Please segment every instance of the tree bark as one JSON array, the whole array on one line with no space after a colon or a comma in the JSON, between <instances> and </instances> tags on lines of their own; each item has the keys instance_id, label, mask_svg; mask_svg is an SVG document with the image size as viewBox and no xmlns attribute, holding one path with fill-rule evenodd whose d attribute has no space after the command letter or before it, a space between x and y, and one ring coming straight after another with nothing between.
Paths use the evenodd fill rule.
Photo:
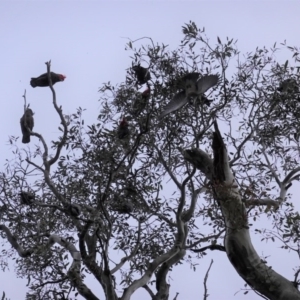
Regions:
<instances>
[{"instance_id":1,"label":"tree bark","mask_svg":"<svg viewBox=\"0 0 300 300\"><path fill-rule=\"evenodd\" d=\"M183 154L185 159L191 163L206 175L211 181L215 197L219 204L226 224L226 233L224 243L227 255L231 263L241 277L256 291L273 300L293 300L300 299L300 293L293 283L276 272L270 267L263 262L253 247L250 236L249 231L246 209L239 193L239 189L229 165L227 150L222 138L216 122L215 123L215 130L213 138L213 145L214 159L209 159L209 156L203 151L198 149L186 150Z\"/></svg>"}]
</instances>

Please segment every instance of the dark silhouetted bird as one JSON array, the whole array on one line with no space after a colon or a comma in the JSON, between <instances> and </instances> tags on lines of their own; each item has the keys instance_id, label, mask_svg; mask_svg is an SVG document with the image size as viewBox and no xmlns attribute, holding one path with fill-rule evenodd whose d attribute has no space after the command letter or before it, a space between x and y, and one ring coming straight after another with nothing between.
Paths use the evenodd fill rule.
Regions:
<instances>
[{"instance_id":1,"label":"dark silhouetted bird","mask_svg":"<svg viewBox=\"0 0 300 300\"><path fill-rule=\"evenodd\" d=\"M119 206L117 210L119 213L128 214L130 214L133 210L133 205L130 201L126 201L125 203L125 201L120 205Z\"/></svg>"},{"instance_id":2,"label":"dark silhouetted bird","mask_svg":"<svg viewBox=\"0 0 300 300\"><path fill-rule=\"evenodd\" d=\"M38 87L45 87L49 86L48 74L46 73L43 74L36 78L31 78L30 84L33 88ZM67 77L61 74L57 74L53 72L51 72L50 75L51 75L52 85L60 81L65 81L63 80Z\"/></svg>"},{"instance_id":3,"label":"dark silhouetted bird","mask_svg":"<svg viewBox=\"0 0 300 300\"><path fill-rule=\"evenodd\" d=\"M147 89L145 90L140 94L136 97L132 105L132 114L136 116L140 114L145 108L147 104L150 97L151 91L150 86L147 82Z\"/></svg>"},{"instance_id":4,"label":"dark silhouetted bird","mask_svg":"<svg viewBox=\"0 0 300 300\"><path fill-rule=\"evenodd\" d=\"M76 204L69 204L67 208L67 211L72 215L70 216L77 217L79 216L81 212L80 211L80 207Z\"/></svg>"},{"instance_id":5,"label":"dark silhouetted bird","mask_svg":"<svg viewBox=\"0 0 300 300\"><path fill-rule=\"evenodd\" d=\"M27 192L22 192L18 195L20 195L21 204L30 205L35 199L35 195L33 193Z\"/></svg>"},{"instance_id":6,"label":"dark silhouetted bird","mask_svg":"<svg viewBox=\"0 0 300 300\"><path fill-rule=\"evenodd\" d=\"M31 109L27 108L24 114L20 120L20 123L23 136L22 141L22 143L29 143L30 141L30 130L31 132L34 126L33 112Z\"/></svg>"},{"instance_id":7,"label":"dark silhouetted bird","mask_svg":"<svg viewBox=\"0 0 300 300\"><path fill-rule=\"evenodd\" d=\"M133 66L132 69L134 70L137 80L139 84L144 84L151 79L151 75L150 74L149 69L142 67L139 65L135 66Z\"/></svg>"},{"instance_id":8,"label":"dark silhouetted bird","mask_svg":"<svg viewBox=\"0 0 300 300\"><path fill-rule=\"evenodd\" d=\"M149 99L151 91L150 85L147 83L147 89L143 91L141 95L142 95L143 98Z\"/></svg>"},{"instance_id":9,"label":"dark silhouetted bird","mask_svg":"<svg viewBox=\"0 0 300 300\"><path fill-rule=\"evenodd\" d=\"M283 81L282 81L277 89L280 92L294 93L298 93L299 92L299 88L297 82L294 78L289 78L291 79L287 79Z\"/></svg>"},{"instance_id":10,"label":"dark silhouetted bird","mask_svg":"<svg viewBox=\"0 0 300 300\"><path fill-rule=\"evenodd\" d=\"M117 133L119 139L123 139L127 136L129 135L129 126L127 121L126 118L123 118L120 122Z\"/></svg>"},{"instance_id":11,"label":"dark silhouetted bird","mask_svg":"<svg viewBox=\"0 0 300 300\"><path fill-rule=\"evenodd\" d=\"M294 110L293 105L290 101L294 99L300 102L300 98L299 87L295 78L290 78L282 81L277 89L280 93L274 93L273 100L274 100L274 104L280 102L286 102L287 106ZM271 111L272 111L274 107L272 106L270 110ZM290 106L289 104L291 104L291 108Z\"/></svg>"},{"instance_id":12,"label":"dark silhouetted bird","mask_svg":"<svg viewBox=\"0 0 300 300\"><path fill-rule=\"evenodd\" d=\"M132 202L131 201L126 199L126 200L119 196L115 196L111 206L113 211L117 211L118 213L125 214L129 214L133 211L134 207Z\"/></svg>"},{"instance_id":13,"label":"dark silhouetted bird","mask_svg":"<svg viewBox=\"0 0 300 300\"><path fill-rule=\"evenodd\" d=\"M192 97L201 97L207 90L211 88L217 84L219 79L218 75L206 75L201 78L199 73L189 73L180 79L176 86L178 88L183 90L174 96L172 100L166 105L163 111L159 117L160 120L170 113L175 111L179 109L189 102ZM209 105L211 101L204 96L201 102L205 104Z\"/></svg>"}]
</instances>

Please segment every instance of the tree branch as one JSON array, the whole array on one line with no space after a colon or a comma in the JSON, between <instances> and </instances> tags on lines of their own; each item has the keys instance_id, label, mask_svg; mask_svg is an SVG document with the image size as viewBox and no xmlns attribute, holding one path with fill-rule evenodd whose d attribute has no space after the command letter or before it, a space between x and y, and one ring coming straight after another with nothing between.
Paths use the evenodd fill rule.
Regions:
<instances>
[{"instance_id":1,"label":"tree branch","mask_svg":"<svg viewBox=\"0 0 300 300\"><path fill-rule=\"evenodd\" d=\"M76 288L80 295L87 299L94 300L99 300L99 298L95 296L92 292L83 282L80 274L81 262L81 255L80 253L72 243L67 241L67 240L57 235L51 235L48 240L48 242L46 246L47 248L51 248L55 243L57 243L67 250L68 250L71 255L73 259L73 262L71 266L68 271L68 275L72 283Z\"/></svg>"},{"instance_id":2,"label":"tree branch","mask_svg":"<svg viewBox=\"0 0 300 300\"><path fill-rule=\"evenodd\" d=\"M18 243L16 239L11 233L9 229L4 225L0 225L0 230L4 231L6 234L7 239L13 248L18 252L19 256L24 258L30 256L34 251L33 249L29 250L24 250Z\"/></svg>"},{"instance_id":3,"label":"tree branch","mask_svg":"<svg viewBox=\"0 0 300 300\"><path fill-rule=\"evenodd\" d=\"M121 268L125 263L125 262L129 260L135 256L140 246L141 230L141 222L139 219L138 230L138 234L136 243L135 247L132 251L130 255L127 256L122 258L120 263L115 266L111 271L111 274L113 274Z\"/></svg>"},{"instance_id":4,"label":"tree branch","mask_svg":"<svg viewBox=\"0 0 300 300\"><path fill-rule=\"evenodd\" d=\"M56 98L56 94L54 89L53 86L50 72L51 60L50 61L45 63L47 67L47 70L49 85L50 88L53 96L53 103L54 107L60 118L61 122L63 126L63 135L61 140L58 144L57 146L57 150L55 156L51 159L49 160L47 165L48 165L50 169L51 164L52 165L58 160L62 148L65 144L67 139L68 129L67 124L65 120L64 116L62 112L62 108L61 107L59 108L57 104ZM51 169L47 170L50 171L50 170Z\"/></svg>"},{"instance_id":5,"label":"tree branch","mask_svg":"<svg viewBox=\"0 0 300 300\"><path fill-rule=\"evenodd\" d=\"M172 179L174 183L175 183L179 190L180 188L180 191L182 186L179 182L173 173L170 169L163 157L161 152L155 144L154 146L156 149L158 153L160 160L164 167L167 172Z\"/></svg>"},{"instance_id":6,"label":"tree branch","mask_svg":"<svg viewBox=\"0 0 300 300\"><path fill-rule=\"evenodd\" d=\"M214 244L198 249L189 249L192 251L196 253L200 253L205 251L208 250L217 250L221 251L226 252L226 251L225 247L220 245Z\"/></svg>"},{"instance_id":7,"label":"tree branch","mask_svg":"<svg viewBox=\"0 0 300 300\"><path fill-rule=\"evenodd\" d=\"M213 263L213 260L211 260L211 262L207 271L204 278L204 295L203 299L206 300L208 298L209 294L206 292L208 292L207 288L207 284L208 276L210 270Z\"/></svg>"}]
</instances>

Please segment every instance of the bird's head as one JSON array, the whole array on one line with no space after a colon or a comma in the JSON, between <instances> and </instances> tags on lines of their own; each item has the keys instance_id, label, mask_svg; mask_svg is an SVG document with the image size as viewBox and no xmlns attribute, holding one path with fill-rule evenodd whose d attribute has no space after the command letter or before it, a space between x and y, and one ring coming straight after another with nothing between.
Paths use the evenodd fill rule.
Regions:
<instances>
[{"instance_id":1,"label":"bird's head","mask_svg":"<svg viewBox=\"0 0 300 300\"><path fill-rule=\"evenodd\" d=\"M123 117L120 121L120 126L123 127L127 126L128 124L128 123L125 117Z\"/></svg>"},{"instance_id":2,"label":"bird's head","mask_svg":"<svg viewBox=\"0 0 300 300\"><path fill-rule=\"evenodd\" d=\"M139 63L138 65L133 66L132 68L135 72L139 71L141 67Z\"/></svg>"},{"instance_id":3,"label":"bird's head","mask_svg":"<svg viewBox=\"0 0 300 300\"><path fill-rule=\"evenodd\" d=\"M34 114L32 110L33 109L27 108L25 112L27 115L33 116Z\"/></svg>"},{"instance_id":4,"label":"bird's head","mask_svg":"<svg viewBox=\"0 0 300 300\"><path fill-rule=\"evenodd\" d=\"M60 81L65 81L63 80L67 77L65 75L59 74L59 77Z\"/></svg>"}]
</instances>

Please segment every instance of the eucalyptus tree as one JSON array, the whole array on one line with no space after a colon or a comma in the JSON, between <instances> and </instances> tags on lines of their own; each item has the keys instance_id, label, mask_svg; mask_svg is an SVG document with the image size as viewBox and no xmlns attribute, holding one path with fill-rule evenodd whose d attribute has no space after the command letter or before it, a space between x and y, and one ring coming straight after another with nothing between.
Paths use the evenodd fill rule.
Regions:
<instances>
[{"instance_id":1,"label":"eucalyptus tree","mask_svg":"<svg viewBox=\"0 0 300 300\"><path fill-rule=\"evenodd\" d=\"M60 118L62 135L49 146L36 126L33 131L26 127L31 136L30 150L19 149L18 138L10 137L16 159L7 163L1 175L1 238L6 247L2 252L2 268L7 257L16 259L16 272L20 276L28 279L28 299L66 299L80 295L86 299L98 299L102 298L89 286L88 276L92 274L103 290L105 299L130 299L137 289L144 288L150 299L170 299L170 292L169 275L181 263L201 265L201 257L211 249L224 252L236 271L253 291L269 299L300 299L297 277L299 272L295 265L295 278L284 278L264 262L257 253L251 241L250 229L263 213L275 230L255 229L266 239L278 239L284 248L299 253L299 213L294 209L289 188L299 180L299 83L299 49L282 44L291 54L290 62L280 63L275 60L276 44L271 48L258 48L242 56L233 39L210 41L202 30L191 22L183 26L183 40L175 51L163 44L155 44L150 37L128 42L126 46L132 60L123 83L115 86L108 82L99 89L101 108L96 122L85 126L83 108L66 118L57 101L55 91L51 82L50 63L47 63L47 72L55 110ZM170 102L179 100L185 102L164 113ZM182 87L182 78L189 78L189 84ZM135 45L145 43L140 48Z\"/></svg>"}]
</instances>

